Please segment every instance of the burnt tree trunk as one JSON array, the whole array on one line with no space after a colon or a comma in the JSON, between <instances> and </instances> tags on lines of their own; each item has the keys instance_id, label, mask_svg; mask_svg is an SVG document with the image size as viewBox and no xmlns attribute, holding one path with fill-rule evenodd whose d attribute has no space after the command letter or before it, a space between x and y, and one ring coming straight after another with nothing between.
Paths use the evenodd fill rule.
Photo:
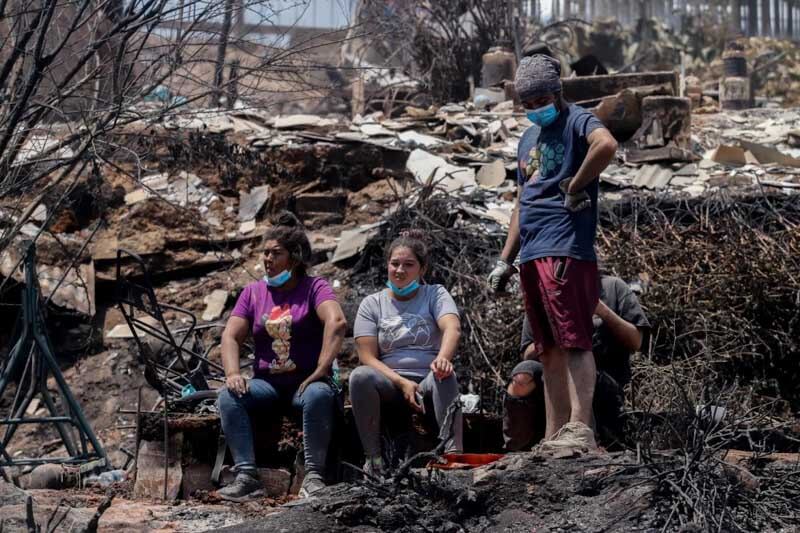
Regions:
<instances>
[{"instance_id":1,"label":"burnt tree trunk","mask_svg":"<svg viewBox=\"0 0 800 533\"><path fill-rule=\"evenodd\" d=\"M224 13L216 59L213 91L211 97L211 107L219 107L223 95L224 75L224 69L227 50L231 30L234 4L235 0L225 0L225 4Z\"/></svg>"}]
</instances>

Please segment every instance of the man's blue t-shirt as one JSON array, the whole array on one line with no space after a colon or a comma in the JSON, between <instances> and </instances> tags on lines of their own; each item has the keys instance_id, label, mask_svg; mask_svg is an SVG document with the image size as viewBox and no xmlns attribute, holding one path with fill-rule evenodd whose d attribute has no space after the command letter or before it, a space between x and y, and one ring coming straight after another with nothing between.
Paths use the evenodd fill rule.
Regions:
<instances>
[{"instance_id":1,"label":"man's blue t-shirt","mask_svg":"<svg viewBox=\"0 0 800 533\"><path fill-rule=\"evenodd\" d=\"M543 128L533 125L524 132L518 146L518 183L522 190L520 200L520 263L544 257L569 257L581 260L596 261L594 245L598 215L598 178L594 179L585 189L591 198L591 207L574 213L564 207L564 194L559 187L560 182L575 175L583 162L588 150L587 138L591 132L604 126L592 113L571 103L559 116L553 124Z\"/></svg>"}]
</instances>

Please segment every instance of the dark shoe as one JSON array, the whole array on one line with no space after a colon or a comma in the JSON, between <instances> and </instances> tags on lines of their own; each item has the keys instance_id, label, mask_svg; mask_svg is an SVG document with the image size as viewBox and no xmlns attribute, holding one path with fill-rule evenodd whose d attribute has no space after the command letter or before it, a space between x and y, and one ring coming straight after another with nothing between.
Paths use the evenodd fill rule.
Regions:
<instances>
[{"instance_id":1,"label":"dark shoe","mask_svg":"<svg viewBox=\"0 0 800 533\"><path fill-rule=\"evenodd\" d=\"M307 498L326 486L322 475L316 472L308 472L305 476L300 489L299 494L299 498Z\"/></svg>"},{"instance_id":2,"label":"dark shoe","mask_svg":"<svg viewBox=\"0 0 800 533\"><path fill-rule=\"evenodd\" d=\"M265 493L263 485L257 475L253 475L249 473L239 472L233 482L218 491L219 497L227 501L242 502L252 499L264 496Z\"/></svg>"}]
</instances>

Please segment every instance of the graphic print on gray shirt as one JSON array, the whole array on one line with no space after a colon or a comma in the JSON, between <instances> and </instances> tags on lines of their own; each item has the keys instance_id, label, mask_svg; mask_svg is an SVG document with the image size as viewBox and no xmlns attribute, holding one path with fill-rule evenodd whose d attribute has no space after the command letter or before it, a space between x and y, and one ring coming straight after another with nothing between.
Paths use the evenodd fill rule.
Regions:
<instances>
[{"instance_id":1,"label":"graphic print on gray shirt","mask_svg":"<svg viewBox=\"0 0 800 533\"><path fill-rule=\"evenodd\" d=\"M368 296L360 304L354 325L354 337L377 337L380 357L382 362L402 375L424 378L430 370L429 366L438 353L441 345L441 332L436 321L446 314L458 314L458 310L453 298L442 285L422 285L413 299L406 301L395 300L387 289Z\"/></svg>"}]
</instances>

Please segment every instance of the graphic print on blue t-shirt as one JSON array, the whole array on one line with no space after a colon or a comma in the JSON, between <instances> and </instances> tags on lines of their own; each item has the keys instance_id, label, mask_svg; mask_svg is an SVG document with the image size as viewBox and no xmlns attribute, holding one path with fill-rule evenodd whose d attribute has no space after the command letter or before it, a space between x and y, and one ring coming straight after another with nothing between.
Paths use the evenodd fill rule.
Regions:
<instances>
[{"instance_id":1,"label":"graphic print on blue t-shirt","mask_svg":"<svg viewBox=\"0 0 800 533\"><path fill-rule=\"evenodd\" d=\"M591 112L571 103L551 126L544 128L533 126L525 131L518 145L518 182L522 190L520 201L520 259L522 263L543 257L570 257L581 260L595 261L594 242L596 234L598 182L596 177L585 190L593 201L590 208L574 213L564 208L564 194L559 187L561 181L573 177L582 164L588 150L587 138L591 132L604 126Z\"/></svg>"},{"instance_id":2,"label":"graphic print on blue t-shirt","mask_svg":"<svg viewBox=\"0 0 800 533\"><path fill-rule=\"evenodd\" d=\"M565 146L560 142L555 140L549 143L545 142L541 143L538 151L540 175L544 180L558 173L564 161Z\"/></svg>"}]
</instances>

